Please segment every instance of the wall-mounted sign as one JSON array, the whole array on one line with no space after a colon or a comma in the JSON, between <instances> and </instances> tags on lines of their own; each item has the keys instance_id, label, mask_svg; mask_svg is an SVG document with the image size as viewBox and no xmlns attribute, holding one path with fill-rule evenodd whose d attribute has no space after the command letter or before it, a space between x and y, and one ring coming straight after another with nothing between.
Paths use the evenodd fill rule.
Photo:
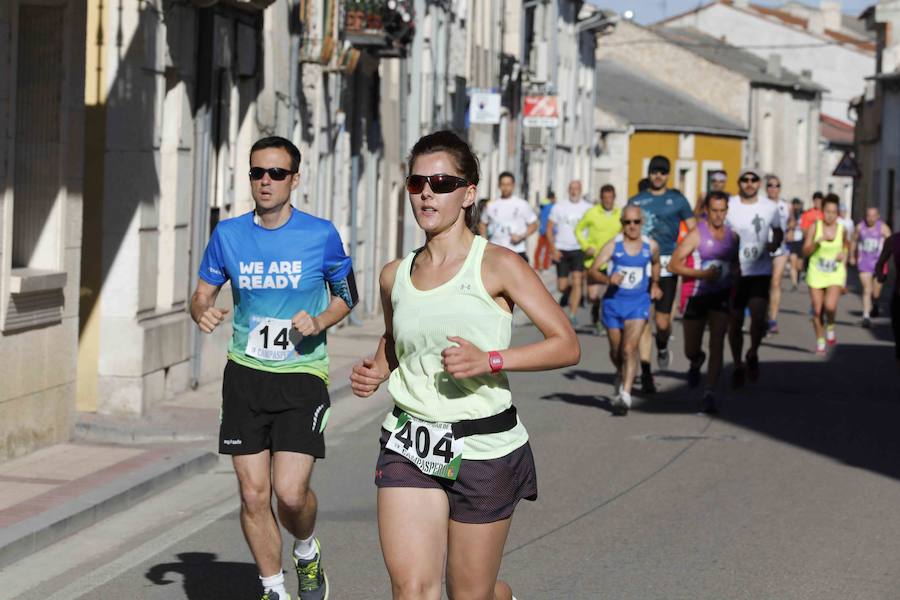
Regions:
<instances>
[{"instance_id":1,"label":"wall-mounted sign","mask_svg":"<svg viewBox=\"0 0 900 600\"><path fill-rule=\"evenodd\" d=\"M558 111L557 96L526 96L524 100L523 115L523 125L526 127L541 127L554 128L558 126L559 118Z\"/></svg>"}]
</instances>

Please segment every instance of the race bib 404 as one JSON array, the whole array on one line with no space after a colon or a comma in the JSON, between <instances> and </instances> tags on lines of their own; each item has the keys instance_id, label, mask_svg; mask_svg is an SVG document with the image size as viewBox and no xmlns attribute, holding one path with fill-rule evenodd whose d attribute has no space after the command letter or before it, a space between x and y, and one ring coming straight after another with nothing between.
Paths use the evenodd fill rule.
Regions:
<instances>
[{"instance_id":1,"label":"race bib 404","mask_svg":"<svg viewBox=\"0 0 900 600\"><path fill-rule=\"evenodd\" d=\"M282 361L299 354L299 346L302 336L293 326L291 320L256 316L250 316L250 330L244 354L265 360L274 361Z\"/></svg>"},{"instance_id":2,"label":"race bib 404","mask_svg":"<svg viewBox=\"0 0 900 600\"><path fill-rule=\"evenodd\" d=\"M457 479L461 463L465 439L454 439L451 423L434 423L422 421L403 412L398 418L396 426L385 447L404 456L419 468L425 474L453 480Z\"/></svg>"}]
</instances>

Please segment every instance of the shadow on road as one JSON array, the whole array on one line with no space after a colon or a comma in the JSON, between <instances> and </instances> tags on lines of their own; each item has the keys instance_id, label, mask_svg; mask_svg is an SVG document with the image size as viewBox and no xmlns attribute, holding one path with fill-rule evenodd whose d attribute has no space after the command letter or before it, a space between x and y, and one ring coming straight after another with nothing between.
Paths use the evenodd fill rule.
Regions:
<instances>
[{"instance_id":1,"label":"shadow on road","mask_svg":"<svg viewBox=\"0 0 900 600\"><path fill-rule=\"evenodd\" d=\"M882 345L839 344L827 359L799 361L768 361L763 350L760 380L736 391L728 390L720 400L719 411L715 419L830 457L839 462L900 480L900 435L896 432L900 419L900 382L890 347ZM634 412L654 414L693 413L699 409L699 389L690 389L680 380L678 386L647 396L635 392ZM600 395L583 395L556 393L542 398L611 411L610 400ZM611 384L613 374L574 370L564 374L569 379L579 379ZM731 368L725 368L720 388L725 390L730 380ZM682 374L667 373L667 378L682 379ZM603 393L610 393L610 389L599 389Z\"/></svg>"},{"instance_id":2,"label":"shadow on road","mask_svg":"<svg viewBox=\"0 0 900 600\"><path fill-rule=\"evenodd\" d=\"M177 583L177 579L169 579L170 574L181 575L185 597L191 600L221 600L227 598L256 598L261 593L256 566L250 563L226 562L219 562L217 554L200 552L178 553L179 562L159 564L150 568L145 575L154 585L163 586Z\"/></svg>"},{"instance_id":3,"label":"shadow on road","mask_svg":"<svg viewBox=\"0 0 900 600\"><path fill-rule=\"evenodd\" d=\"M544 400L559 401L575 405L598 408L613 413L611 399L605 396L599 395L582 395L567 393L557 393L546 395L540 398Z\"/></svg>"}]
</instances>

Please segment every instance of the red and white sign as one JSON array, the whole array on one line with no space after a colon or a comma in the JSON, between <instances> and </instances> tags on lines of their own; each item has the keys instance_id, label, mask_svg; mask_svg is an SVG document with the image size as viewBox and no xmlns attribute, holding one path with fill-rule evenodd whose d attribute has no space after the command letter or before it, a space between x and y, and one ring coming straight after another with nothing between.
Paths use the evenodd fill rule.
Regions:
<instances>
[{"instance_id":1,"label":"red and white sign","mask_svg":"<svg viewBox=\"0 0 900 600\"><path fill-rule=\"evenodd\" d=\"M526 96L524 100L523 125L526 127L541 127L554 128L558 126L559 117L558 113L557 96Z\"/></svg>"}]
</instances>

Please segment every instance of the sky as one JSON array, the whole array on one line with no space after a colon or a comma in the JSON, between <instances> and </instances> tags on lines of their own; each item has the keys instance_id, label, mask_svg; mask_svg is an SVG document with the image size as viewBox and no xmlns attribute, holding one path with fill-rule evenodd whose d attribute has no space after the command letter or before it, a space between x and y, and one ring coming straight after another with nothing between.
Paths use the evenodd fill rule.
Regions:
<instances>
[{"instance_id":1,"label":"sky","mask_svg":"<svg viewBox=\"0 0 900 600\"><path fill-rule=\"evenodd\" d=\"M696 0L589 0L595 5L621 13L628 9L634 11L636 20L643 24L650 24L671 16L694 9L701 5L706 4L709 0L701 2ZM842 5L843 13L858 16L866 7L876 4L876 0L843 0ZM767 0L754 0L754 2L765 6L776 6L784 4L786 0L775 1ZM806 4L818 6L818 2L806 2Z\"/></svg>"}]
</instances>

